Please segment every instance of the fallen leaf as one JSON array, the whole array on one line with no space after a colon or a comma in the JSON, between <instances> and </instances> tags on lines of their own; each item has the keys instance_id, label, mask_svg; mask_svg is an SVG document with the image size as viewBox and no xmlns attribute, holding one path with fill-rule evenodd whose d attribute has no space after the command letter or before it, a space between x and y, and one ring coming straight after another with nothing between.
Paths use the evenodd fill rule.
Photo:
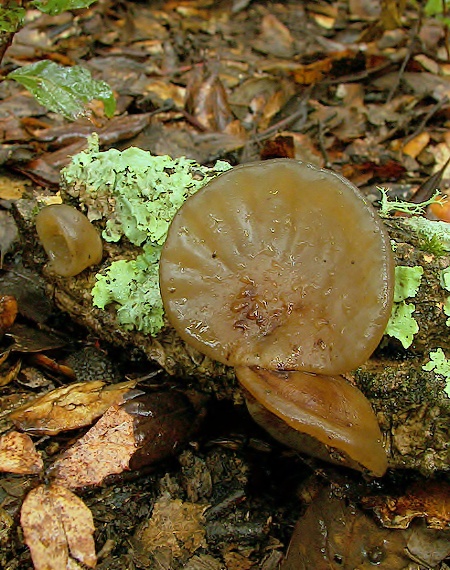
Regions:
<instances>
[{"instance_id":1,"label":"fallen leaf","mask_svg":"<svg viewBox=\"0 0 450 570\"><path fill-rule=\"evenodd\" d=\"M19 474L38 474L43 468L43 463L41 455L36 450L34 444L29 435L13 431L0 437L0 471Z\"/></svg>"},{"instance_id":2,"label":"fallen leaf","mask_svg":"<svg viewBox=\"0 0 450 570\"><path fill-rule=\"evenodd\" d=\"M18 263L14 265L14 270L6 271L0 275L0 288L3 294L13 295L16 299L20 310L20 314L28 319L37 323L45 323L49 316L53 310L53 306L44 288L44 281L32 270L24 268L22 264Z\"/></svg>"},{"instance_id":3,"label":"fallen leaf","mask_svg":"<svg viewBox=\"0 0 450 570\"><path fill-rule=\"evenodd\" d=\"M282 570L309 570L313 568L332 570L345 569L369 569L375 566L383 570L403 570L407 565L409 560L405 553L406 538L404 531L379 528L373 519L355 506L347 503L346 499L334 497L328 489L324 489L313 501L296 525L289 546L286 558L281 567Z\"/></svg>"},{"instance_id":4,"label":"fallen leaf","mask_svg":"<svg viewBox=\"0 0 450 570\"><path fill-rule=\"evenodd\" d=\"M381 21L385 30L391 30L396 28L401 27L401 15L405 8L406 4L406 0L382 0L381 5Z\"/></svg>"},{"instance_id":5,"label":"fallen leaf","mask_svg":"<svg viewBox=\"0 0 450 570\"><path fill-rule=\"evenodd\" d=\"M288 28L273 14L266 14L263 18L261 24L261 31L259 36L255 41L253 45L254 49L266 54L270 54L277 57L290 58L295 54L295 47L293 38Z\"/></svg>"},{"instance_id":6,"label":"fallen leaf","mask_svg":"<svg viewBox=\"0 0 450 570\"><path fill-rule=\"evenodd\" d=\"M403 153L415 158L425 149L428 144L430 140L430 136L428 132L423 132L416 136L405 144L402 149Z\"/></svg>"},{"instance_id":7,"label":"fallen leaf","mask_svg":"<svg viewBox=\"0 0 450 570\"><path fill-rule=\"evenodd\" d=\"M28 432L38 434L54 435L60 432L75 429L89 425L106 411L112 404L121 402L127 393L136 385L136 381L129 381L118 384L108 385L103 381L95 380L90 382L79 382L53 390L19 408L10 414L10 418L16 427Z\"/></svg>"},{"instance_id":8,"label":"fallen leaf","mask_svg":"<svg viewBox=\"0 0 450 570\"><path fill-rule=\"evenodd\" d=\"M266 160L274 158L295 158L295 152L294 141L292 136L284 136L278 135L275 139L266 141L260 153L261 160Z\"/></svg>"},{"instance_id":9,"label":"fallen leaf","mask_svg":"<svg viewBox=\"0 0 450 570\"><path fill-rule=\"evenodd\" d=\"M363 497L363 504L373 510L385 528L407 529L414 518L424 518L428 527L432 529L448 529L450 522L450 484L442 482L430 482L425 485L412 485L403 496L396 497L392 496L382 497Z\"/></svg>"},{"instance_id":10,"label":"fallen leaf","mask_svg":"<svg viewBox=\"0 0 450 570\"><path fill-rule=\"evenodd\" d=\"M10 347L12 351L28 353L33 352L40 352L45 350L49 350L62 347L66 343L60 337L45 331L20 323L15 323L8 332L8 336L13 338L14 342Z\"/></svg>"},{"instance_id":11,"label":"fallen leaf","mask_svg":"<svg viewBox=\"0 0 450 570\"><path fill-rule=\"evenodd\" d=\"M173 499L165 495L155 502L151 517L137 532L134 540L134 544L138 555L145 556L154 553L161 548L169 548L174 558L180 557L184 551L192 553L205 545L205 534L203 514L208 505L200 505L178 499Z\"/></svg>"},{"instance_id":12,"label":"fallen leaf","mask_svg":"<svg viewBox=\"0 0 450 570\"><path fill-rule=\"evenodd\" d=\"M93 538L94 526L92 514L82 500L61 485L52 484L48 486L39 486L28 494L23 504L21 512L21 523L26 543L30 549L35 570L60 570L81 568L78 562L90 568L95 568L96 564L95 546Z\"/></svg>"},{"instance_id":13,"label":"fallen leaf","mask_svg":"<svg viewBox=\"0 0 450 570\"><path fill-rule=\"evenodd\" d=\"M12 247L12 246L18 237L18 231L17 226L12 215L8 212L0 209L0 270L3 265L3 260L5 255Z\"/></svg>"},{"instance_id":14,"label":"fallen leaf","mask_svg":"<svg viewBox=\"0 0 450 570\"><path fill-rule=\"evenodd\" d=\"M216 71L211 71L203 69L196 69L192 74L186 90L186 102L185 107L187 112L191 114L198 122L199 129L222 132L232 122L234 118L230 108L227 93Z\"/></svg>"},{"instance_id":15,"label":"fallen leaf","mask_svg":"<svg viewBox=\"0 0 450 570\"><path fill-rule=\"evenodd\" d=\"M26 190L28 183L21 178L14 176L10 171L7 175L0 174L0 199L14 201L12 200L17 200L22 197ZM15 120L19 126L20 122L18 117L9 117L6 119L0 119L0 130L5 133L4 121L9 120ZM4 134L3 141L8 140L6 134ZM18 140L18 136L14 136L11 140Z\"/></svg>"},{"instance_id":16,"label":"fallen leaf","mask_svg":"<svg viewBox=\"0 0 450 570\"><path fill-rule=\"evenodd\" d=\"M157 392L145 394L136 391L136 397L129 397L124 404L111 406L94 426L58 459L50 469L50 476L67 487L73 489L90 485L98 485L109 475L121 473L129 469L138 469L165 459L180 451L198 427L203 418L202 407L203 397L199 398L199 402L193 403L183 394L175 391Z\"/></svg>"},{"instance_id":17,"label":"fallen leaf","mask_svg":"<svg viewBox=\"0 0 450 570\"><path fill-rule=\"evenodd\" d=\"M10 295L4 295L0 297L0 335L12 326L16 318L18 310L17 302L15 297Z\"/></svg>"},{"instance_id":18,"label":"fallen leaf","mask_svg":"<svg viewBox=\"0 0 450 570\"><path fill-rule=\"evenodd\" d=\"M121 473L128 468L129 462L138 446L134 433L134 418L119 406L115 405L109 408L96 424L55 462L50 471L50 475L54 481L71 489L75 489L89 485L98 485L109 475Z\"/></svg>"},{"instance_id":19,"label":"fallen leaf","mask_svg":"<svg viewBox=\"0 0 450 570\"><path fill-rule=\"evenodd\" d=\"M19 359L11 366L5 370L6 365L0 368L0 387L6 386L16 379L19 372L21 368L22 361ZM9 354L8 350L5 354Z\"/></svg>"}]
</instances>

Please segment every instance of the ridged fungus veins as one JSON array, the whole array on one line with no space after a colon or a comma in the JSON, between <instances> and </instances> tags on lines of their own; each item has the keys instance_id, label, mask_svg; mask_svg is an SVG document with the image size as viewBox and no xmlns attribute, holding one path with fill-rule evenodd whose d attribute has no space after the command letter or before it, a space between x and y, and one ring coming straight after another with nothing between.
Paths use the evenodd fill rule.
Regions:
<instances>
[{"instance_id":1,"label":"ridged fungus veins","mask_svg":"<svg viewBox=\"0 0 450 570\"><path fill-rule=\"evenodd\" d=\"M294 422L294 429L305 432L304 403L288 394L298 389L296 372L308 373L301 389L320 381L315 375L336 377L357 367L369 358L383 335L392 307L394 267L388 235L376 213L354 185L335 173L290 159L277 159L237 167L215 178L185 202L172 221L160 261L160 284L165 311L170 322L185 341L213 359L237 368L237 377L254 400L285 422L292 412L283 412L279 399L286 399L286 408L301 407L302 422ZM380 475L386 470L387 462L374 412L359 390L352 387L345 396L348 406L360 407L362 396L364 410L355 411L355 417L366 418L352 428L352 412L340 414L335 390L323 391L322 411L315 410L311 419L325 452L317 455ZM341 422L351 429L344 438L323 437L323 430L330 434L333 428L325 425L328 419L317 421L317 414L328 415L339 430ZM363 442L343 449L339 441L353 435L361 439L367 421L370 425ZM277 396L277 407L268 400L267 393L273 394L275 383L290 386ZM251 389L252 382L266 382L272 374L270 390ZM368 445L378 459L367 462ZM272 421L269 431L276 436Z\"/></svg>"}]
</instances>

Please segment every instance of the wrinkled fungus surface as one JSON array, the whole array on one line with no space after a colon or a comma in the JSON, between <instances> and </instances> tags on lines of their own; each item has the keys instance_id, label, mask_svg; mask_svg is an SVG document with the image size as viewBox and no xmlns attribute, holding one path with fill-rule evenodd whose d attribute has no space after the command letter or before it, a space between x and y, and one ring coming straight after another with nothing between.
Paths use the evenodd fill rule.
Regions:
<instances>
[{"instance_id":1,"label":"wrinkled fungus surface","mask_svg":"<svg viewBox=\"0 0 450 570\"><path fill-rule=\"evenodd\" d=\"M381 222L355 186L337 174L289 159L279 159L236 167L213 180L184 203L172 222L161 257L160 278L164 306L169 320L184 340L212 358L233 366L256 366L276 370L300 370L332 375L353 369L366 360L377 346L389 318L392 301L393 265L388 237Z\"/></svg>"},{"instance_id":2,"label":"wrinkled fungus surface","mask_svg":"<svg viewBox=\"0 0 450 570\"><path fill-rule=\"evenodd\" d=\"M59 275L66 277L77 275L88 267L101 261L103 251L101 238L95 227L91 223L84 214L71 206L63 204L55 204L43 208L36 217L36 229L41 243L49 258L49 269Z\"/></svg>"},{"instance_id":3,"label":"wrinkled fungus surface","mask_svg":"<svg viewBox=\"0 0 450 570\"><path fill-rule=\"evenodd\" d=\"M277 440L299 451L339 464L343 463L360 470L367 469L376 476L383 475L387 467L387 457L381 442L382 437L376 417L367 399L360 390L339 376L326 376L297 372L278 372L257 368L239 367L235 369L237 378L251 397L247 399L247 406L253 418Z\"/></svg>"}]
</instances>

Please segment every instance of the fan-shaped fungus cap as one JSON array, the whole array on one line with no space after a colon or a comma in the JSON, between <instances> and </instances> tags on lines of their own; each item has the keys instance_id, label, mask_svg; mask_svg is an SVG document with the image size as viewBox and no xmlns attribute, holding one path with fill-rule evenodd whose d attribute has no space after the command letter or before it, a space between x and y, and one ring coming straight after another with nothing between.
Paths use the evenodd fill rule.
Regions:
<instances>
[{"instance_id":1,"label":"fan-shaped fungus cap","mask_svg":"<svg viewBox=\"0 0 450 570\"><path fill-rule=\"evenodd\" d=\"M338 464L343 464L359 470L367 470L377 476L383 475L387 468L387 457L381 442L382 437L376 417L368 401L361 391L339 376L326 376L297 372L276 372L258 368L238 367L235 372L241 384L250 395L247 399L247 406L255 421L279 441L301 452Z\"/></svg>"},{"instance_id":2,"label":"fan-shaped fungus cap","mask_svg":"<svg viewBox=\"0 0 450 570\"><path fill-rule=\"evenodd\" d=\"M101 262L103 251L102 242L98 232L85 215L73 207L65 204L55 204L43 208L36 217L36 229L40 240L50 260L49 267L53 272L65 277L75 276L88 267Z\"/></svg>"},{"instance_id":3,"label":"fan-shaped fungus cap","mask_svg":"<svg viewBox=\"0 0 450 570\"><path fill-rule=\"evenodd\" d=\"M185 202L173 220L162 253L160 267L161 292L168 319L184 340L212 358L230 365L260 366L267 369L300 370L325 374L339 374L357 367L369 357L381 339L390 314L392 300L393 264L389 239L376 213L352 184L335 173L290 159L277 159L236 167L215 178Z\"/></svg>"}]
</instances>

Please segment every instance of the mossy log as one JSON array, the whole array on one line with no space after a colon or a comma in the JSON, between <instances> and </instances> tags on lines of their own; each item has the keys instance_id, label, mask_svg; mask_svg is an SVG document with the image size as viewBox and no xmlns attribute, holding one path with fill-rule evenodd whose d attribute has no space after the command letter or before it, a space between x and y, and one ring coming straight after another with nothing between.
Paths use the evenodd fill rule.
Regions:
<instances>
[{"instance_id":1,"label":"mossy log","mask_svg":"<svg viewBox=\"0 0 450 570\"><path fill-rule=\"evenodd\" d=\"M420 287L412 302L416 308L413 315L420 328L407 350L395 339L385 336L371 359L348 376L367 396L377 414L389 459L389 467L399 469L415 469L425 474L450 470L450 399L445 392L446 379L432 371L425 371L422 367L430 360L429 352L439 347L450 357L450 331L444 309L445 302L450 293L441 285L441 271L450 266L450 255L440 255L426 251L420 239L410 228L403 218L391 218L385 221L392 241L396 265L422 266L424 270ZM50 274L46 269L44 252L37 242L31 222L31 210L22 204L19 208L20 218L31 248L26 258L39 268L47 284L47 291L61 309L69 314L71 318L105 341L130 353L138 351L144 353L151 363L162 367L168 374L186 379L192 384L197 384L201 390L213 392L220 398L239 399L239 389L232 369L211 360L185 344L168 325L154 338L135 331L124 331L117 322L114 306L110 306L104 311L92 306L91 292L99 267L85 271L76 277L62 278ZM119 245L106 244L106 252L101 267L107 267L113 260L134 258L136 252L131 248Z\"/></svg>"}]
</instances>

